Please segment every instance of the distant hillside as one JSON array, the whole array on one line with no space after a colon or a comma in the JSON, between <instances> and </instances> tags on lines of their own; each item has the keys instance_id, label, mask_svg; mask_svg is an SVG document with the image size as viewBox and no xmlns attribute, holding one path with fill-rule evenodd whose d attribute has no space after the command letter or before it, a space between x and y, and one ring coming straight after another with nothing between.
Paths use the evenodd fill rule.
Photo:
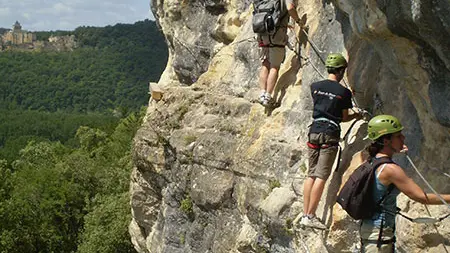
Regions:
<instances>
[{"instance_id":1,"label":"distant hillside","mask_svg":"<svg viewBox=\"0 0 450 253\"><path fill-rule=\"evenodd\" d=\"M5 32L9 30L9 29L4 28L0 28L0 34L4 34Z\"/></svg>"},{"instance_id":2,"label":"distant hillside","mask_svg":"<svg viewBox=\"0 0 450 253\"><path fill-rule=\"evenodd\" d=\"M148 102L148 81L158 81L167 61L168 53L164 38L158 29L154 21L146 20L130 24L120 24L104 27L79 27L73 31L37 32L38 39L44 40L53 35L75 35L79 47L71 52L24 52L8 51L0 53L0 77L0 91L0 104L1 108L20 109L29 109L53 112L57 110L79 112L120 110L122 112L135 111Z\"/></svg>"}]
</instances>

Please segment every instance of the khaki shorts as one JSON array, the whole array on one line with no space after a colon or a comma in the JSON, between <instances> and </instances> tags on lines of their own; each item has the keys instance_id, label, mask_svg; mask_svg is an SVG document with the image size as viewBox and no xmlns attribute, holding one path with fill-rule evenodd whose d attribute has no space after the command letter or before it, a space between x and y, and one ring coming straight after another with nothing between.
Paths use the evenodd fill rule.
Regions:
<instances>
[{"instance_id":1,"label":"khaki shorts","mask_svg":"<svg viewBox=\"0 0 450 253\"><path fill-rule=\"evenodd\" d=\"M270 64L270 68L279 68L285 57L285 47L260 47L259 49L260 59L262 63L266 60L268 60Z\"/></svg>"},{"instance_id":2,"label":"khaki shorts","mask_svg":"<svg viewBox=\"0 0 450 253\"><path fill-rule=\"evenodd\" d=\"M394 243L386 244L382 244L380 248L377 248L377 243L364 243L364 240L378 240L379 232L379 228L375 227L372 225L363 222L360 229L360 235L362 240L361 251L363 253L391 253L395 252L395 247ZM387 227L383 229L382 240L388 240L394 237L394 232L392 228Z\"/></svg>"},{"instance_id":3,"label":"khaki shorts","mask_svg":"<svg viewBox=\"0 0 450 253\"><path fill-rule=\"evenodd\" d=\"M326 181L331 173L332 167L334 163L338 149L337 145L326 148L316 149L308 148L309 152L309 164L308 177L317 177ZM325 133L309 133L309 142L316 145L327 144L338 144L339 137L332 136Z\"/></svg>"}]
</instances>

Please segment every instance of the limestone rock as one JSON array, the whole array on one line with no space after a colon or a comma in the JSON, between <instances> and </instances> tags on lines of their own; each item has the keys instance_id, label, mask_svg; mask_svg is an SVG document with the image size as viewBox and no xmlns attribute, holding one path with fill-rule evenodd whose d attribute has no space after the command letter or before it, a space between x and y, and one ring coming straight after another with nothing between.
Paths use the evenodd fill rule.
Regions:
<instances>
[{"instance_id":1,"label":"limestone rock","mask_svg":"<svg viewBox=\"0 0 450 253\"><path fill-rule=\"evenodd\" d=\"M261 207L260 207L268 216L272 217L276 217L280 216L284 210L288 209L292 204L296 197L293 191L287 188L275 188L265 200L261 203Z\"/></svg>"},{"instance_id":2,"label":"limestone rock","mask_svg":"<svg viewBox=\"0 0 450 253\"><path fill-rule=\"evenodd\" d=\"M450 66L449 41L450 5L449 1L377 1L373 0L299 1L297 9L306 23L306 33L289 29L289 39L295 52L287 50L274 96L279 106L269 113L255 101L258 93L258 72L260 65L256 43L251 27L251 1L226 0L151 0L152 10L166 37L170 53L168 64L158 84L165 90L164 96L159 102L151 101L141 129L136 134L134 145L134 168L131 185L131 202L133 218L130 228L133 243L139 252L215 252L350 252L358 247L358 225L334 202L341 184L364 158L359 153L367 144L364 121L342 124L342 137L348 132L341 144L343 151L340 167L329 178L316 214L331 228L327 233L308 229L293 233L292 222L302 211L302 187L308 165L306 143L312 108L309 85L321 79L327 73L321 61L330 52L340 52L348 56L349 64L345 84L353 88L357 105L375 114L388 113L399 117L405 127L406 142L415 163L438 191L449 193L448 179L428 168L439 168L448 172L448 158L450 154L449 124ZM450 232L448 219L435 226L412 224L399 218L397 229L399 250L403 252L445 252ZM407 214L415 217L428 212L424 207L400 195L399 204ZM423 185L400 155L396 160L410 176ZM434 217L444 214L447 209L437 206L429 210Z\"/></svg>"}]
</instances>

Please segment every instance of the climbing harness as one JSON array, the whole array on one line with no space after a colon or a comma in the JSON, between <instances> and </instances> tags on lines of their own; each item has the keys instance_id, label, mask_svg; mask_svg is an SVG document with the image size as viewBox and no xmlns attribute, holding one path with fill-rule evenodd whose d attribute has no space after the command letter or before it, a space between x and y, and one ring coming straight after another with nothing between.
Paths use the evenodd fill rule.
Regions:
<instances>
[{"instance_id":1,"label":"climbing harness","mask_svg":"<svg viewBox=\"0 0 450 253\"><path fill-rule=\"evenodd\" d=\"M312 121L317 122L321 122L321 121L329 123L333 125L339 129L340 129L340 127L338 123L334 122L334 121L324 117L320 117L315 119Z\"/></svg>"},{"instance_id":2,"label":"climbing harness","mask_svg":"<svg viewBox=\"0 0 450 253\"><path fill-rule=\"evenodd\" d=\"M337 162L335 166L335 171L338 171L339 165L340 167L340 162L342 154L342 148L339 144L339 142L335 143L328 143L320 144L320 145L309 142L306 143L309 148L317 150L330 148L331 147L337 147L337 155L336 153L337 158ZM328 127L331 125L340 131L340 125L334 121L324 117L320 117L315 119L314 118L313 122L325 122L329 124ZM312 125L313 124L309 125L312 126Z\"/></svg>"}]
</instances>

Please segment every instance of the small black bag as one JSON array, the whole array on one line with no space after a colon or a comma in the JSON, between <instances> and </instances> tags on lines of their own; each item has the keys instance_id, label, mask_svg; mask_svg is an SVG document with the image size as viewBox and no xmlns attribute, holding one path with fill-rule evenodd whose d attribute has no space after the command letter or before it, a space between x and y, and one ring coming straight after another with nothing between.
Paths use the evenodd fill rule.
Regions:
<instances>
[{"instance_id":1,"label":"small black bag","mask_svg":"<svg viewBox=\"0 0 450 253\"><path fill-rule=\"evenodd\" d=\"M352 174L340 191L337 197L337 201L350 216L356 220L368 218L372 217L376 210L380 210L380 205L384 199L392 190L394 185L392 183L385 194L379 202L375 203L373 199L373 189L375 181L375 170L381 165L387 163L395 163L388 157L380 157L382 158L372 159L371 162L367 161L360 165Z\"/></svg>"}]
</instances>

